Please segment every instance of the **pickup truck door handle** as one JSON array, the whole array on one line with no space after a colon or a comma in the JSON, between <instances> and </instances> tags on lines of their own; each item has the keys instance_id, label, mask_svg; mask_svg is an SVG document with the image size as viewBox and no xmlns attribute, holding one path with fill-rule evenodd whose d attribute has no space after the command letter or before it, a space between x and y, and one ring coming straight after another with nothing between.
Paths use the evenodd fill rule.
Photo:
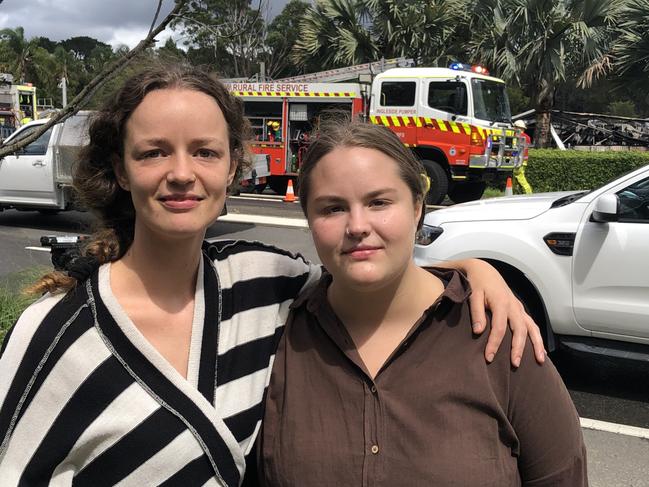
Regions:
<instances>
[{"instance_id":1,"label":"pickup truck door handle","mask_svg":"<svg viewBox=\"0 0 649 487\"><path fill-rule=\"evenodd\" d=\"M41 167L45 166L45 163L41 160L37 160L33 162L32 161L32 165L37 167Z\"/></svg>"}]
</instances>

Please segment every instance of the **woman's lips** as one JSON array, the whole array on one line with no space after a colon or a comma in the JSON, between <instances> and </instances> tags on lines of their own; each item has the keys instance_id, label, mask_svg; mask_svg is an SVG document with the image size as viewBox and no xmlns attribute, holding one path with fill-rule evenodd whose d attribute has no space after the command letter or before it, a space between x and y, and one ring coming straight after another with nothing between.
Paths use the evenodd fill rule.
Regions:
<instances>
[{"instance_id":1,"label":"woman's lips","mask_svg":"<svg viewBox=\"0 0 649 487\"><path fill-rule=\"evenodd\" d=\"M190 195L170 195L159 198L163 206L169 209L178 210L185 210L194 208L199 205L201 200L198 196Z\"/></svg>"},{"instance_id":2,"label":"woman's lips","mask_svg":"<svg viewBox=\"0 0 649 487\"><path fill-rule=\"evenodd\" d=\"M343 251L343 254L349 256L354 259L363 260L371 257L380 251L380 247L363 246L359 246Z\"/></svg>"}]
</instances>

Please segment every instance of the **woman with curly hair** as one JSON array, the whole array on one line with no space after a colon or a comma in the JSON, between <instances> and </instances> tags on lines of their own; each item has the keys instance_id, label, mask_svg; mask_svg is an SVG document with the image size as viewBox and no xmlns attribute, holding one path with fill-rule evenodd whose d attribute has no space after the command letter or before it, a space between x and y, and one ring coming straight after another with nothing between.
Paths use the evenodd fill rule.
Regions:
<instances>
[{"instance_id":1,"label":"woman with curly hair","mask_svg":"<svg viewBox=\"0 0 649 487\"><path fill-rule=\"evenodd\" d=\"M294 254L257 242L227 241L204 243L205 231L221 213L227 189L244 159L249 127L240 101L231 96L223 84L203 70L183 65L147 69L129 79L91 123L89 144L83 151L73 180L82 202L99 217L100 228L68 274L49 273L32 288L46 294L23 313L3 344L0 360L0 475L2 485L239 485L263 415L263 398L275 350L294 297L317 281L322 271ZM484 328L484 304L487 300L500 321L491 334L493 339L486 353L494 354L509 317L519 338L511 353L514 363L519 359L530 320L493 268L477 261L455 263L466 270L477 288L475 307L479 330ZM532 323L530 330L540 345L538 332Z\"/></svg>"}]
</instances>

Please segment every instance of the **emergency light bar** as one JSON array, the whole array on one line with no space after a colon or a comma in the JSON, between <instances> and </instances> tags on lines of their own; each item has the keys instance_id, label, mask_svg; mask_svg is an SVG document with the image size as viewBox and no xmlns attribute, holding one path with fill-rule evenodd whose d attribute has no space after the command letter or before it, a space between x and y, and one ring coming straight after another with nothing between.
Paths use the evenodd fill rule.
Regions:
<instances>
[{"instance_id":1,"label":"emergency light bar","mask_svg":"<svg viewBox=\"0 0 649 487\"><path fill-rule=\"evenodd\" d=\"M478 74L489 75L489 71L485 67L478 65L471 65L463 63L458 62L454 62L449 65L449 68L453 70L474 72Z\"/></svg>"}]
</instances>

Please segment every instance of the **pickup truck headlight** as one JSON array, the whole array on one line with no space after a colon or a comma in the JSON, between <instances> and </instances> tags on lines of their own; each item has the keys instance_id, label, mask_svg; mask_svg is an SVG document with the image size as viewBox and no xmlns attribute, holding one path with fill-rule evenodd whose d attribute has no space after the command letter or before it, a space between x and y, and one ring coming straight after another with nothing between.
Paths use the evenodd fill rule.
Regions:
<instances>
[{"instance_id":1,"label":"pickup truck headlight","mask_svg":"<svg viewBox=\"0 0 649 487\"><path fill-rule=\"evenodd\" d=\"M422 228L417 232L415 242L418 245L426 246L432 244L443 232L443 228L436 226L430 226L424 224Z\"/></svg>"}]
</instances>

